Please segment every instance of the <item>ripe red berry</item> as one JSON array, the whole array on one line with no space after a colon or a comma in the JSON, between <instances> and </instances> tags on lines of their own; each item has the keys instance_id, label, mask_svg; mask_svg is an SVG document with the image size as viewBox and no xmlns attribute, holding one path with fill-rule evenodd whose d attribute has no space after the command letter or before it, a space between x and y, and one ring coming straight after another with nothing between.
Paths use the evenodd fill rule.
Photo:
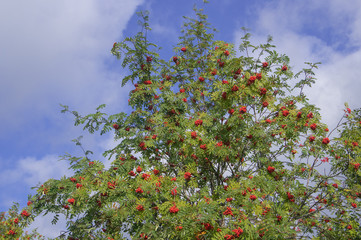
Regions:
<instances>
[{"instance_id":1,"label":"ripe red berry","mask_svg":"<svg viewBox=\"0 0 361 240\"><path fill-rule=\"evenodd\" d=\"M175 206L176 205L172 206L169 210L170 213L176 213L180 210Z\"/></svg>"},{"instance_id":2,"label":"ripe red berry","mask_svg":"<svg viewBox=\"0 0 361 240\"><path fill-rule=\"evenodd\" d=\"M287 110L283 110L282 113L282 115L286 117L287 116L289 115L289 111Z\"/></svg>"},{"instance_id":3,"label":"ripe red berry","mask_svg":"<svg viewBox=\"0 0 361 240\"><path fill-rule=\"evenodd\" d=\"M324 138L322 141L323 144L327 145L330 141L328 138Z\"/></svg>"},{"instance_id":4,"label":"ripe red berry","mask_svg":"<svg viewBox=\"0 0 361 240\"><path fill-rule=\"evenodd\" d=\"M175 188L171 190L171 195L176 196L177 195L177 191L176 186Z\"/></svg>"},{"instance_id":5,"label":"ripe red berry","mask_svg":"<svg viewBox=\"0 0 361 240\"><path fill-rule=\"evenodd\" d=\"M317 128L317 124L314 123L310 125L310 127L313 131L314 130Z\"/></svg>"},{"instance_id":6,"label":"ripe red berry","mask_svg":"<svg viewBox=\"0 0 361 240\"><path fill-rule=\"evenodd\" d=\"M145 80L147 81L144 81L144 84L149 85L153 83L149 80Z\"/></svg>"},{"instance_id":7,"label":"ripe red berry","mask_svg":"<svg viewBox=\"0 0 361 240\"><path fill-rule=\"evenodd\" d=\"M144 207L141 205L139 205L135 208L139 211L144 211Z\"/></svg>"},{"instance_id":8,"label":"ripe red berry","mask_svg":"<svg viewBox=\"0 0 361 240\"><path fill-rule=\"evenodd\" d=\"M250 199L253 201L257 199L258 198L254 195L250 195Z\"/></svg>"},{"instance_id":9,"label":"ripe red berry","mask_svg":"<svg viewBox=\"0 0 361 240\"><path fill-rule=\"evenodd\" d=\"M195 125L198 126L203 124L203 121L199 119L195 121Z\"/></svg>"},{"instance_id":10,"label":"ripe red berry","mask_svg":"<svg viewBox=\"0 0 361 240\"><path fill-rule=\"evenodd\" d=\"M135 190L137 194L138 192L139 194L143 193L143 190L139 187Z\"/></svg>"},{"instance_id":11,"label":"ripe red berry","mask_svg":"<svg viewBox=\"0 0 361 240\"><path fill-rule=\"evenodd\" d=\"M260 91L260 95L265 95L267 93L267 89L265 88L261 88Z\"/></svg>"},{"instance_id":12,"label":"ripe red berry","mask_svg":"<svg viewBox=\"0 0 361 240\"><path fill-rule=\"evenodd\" d=\"M247 108L244 106L242 106L239 110L240 114L246 113L247 112Z\"/></svg>"},{"instance_id":13,"label":"ripe red berry","mask_svg":"<svg viewBox=\"0 0 361 240\"><path fill-rule=\"evenodd\" d=\"M276 167L268 166L267 171L270 173L274 172L275 168Z\"/></svg>"}]
</instances>

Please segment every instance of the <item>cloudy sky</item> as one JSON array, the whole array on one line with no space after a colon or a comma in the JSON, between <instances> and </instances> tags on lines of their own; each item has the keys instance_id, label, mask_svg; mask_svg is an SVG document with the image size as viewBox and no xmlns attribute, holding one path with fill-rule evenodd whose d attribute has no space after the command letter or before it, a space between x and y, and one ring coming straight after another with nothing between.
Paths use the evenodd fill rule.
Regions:
<instances>
[{"instance_id":1,"label":"cloudy sky","mask_svg":"<svg viewBox=\"0 0 361 240\"><path fill-rule=\"evenodd\" d=\"M162 54L170 58L172 54L172 48L176 45L184 15L194 16L192 9L194 2L203 7L201 0L186 1L152 0L64 0L60 1L38 0L13 0L0 2L0 105L1 109L0 126L0 211L6 211L14 201L24 206L27 200L27 195L34 192L29 188L50 178L59 178L64 175L71 175L66 162L58 161L60 155L69 153L80 156L81 152L70 140L84 134L83 144L85 148L94 151L94 159L102 160L101 153L114 145L111 134L102 137L85 134L80 127L73 127L73 118L68 114L62 114L60 104L67 105L83 114L92 113L97 106L103 103L107 104L106 111L110 114L122 111L131 113L127 105L128 93L132 86L121 87L121 78L125 73L120 64L110 53L113 43L138 32L136 12L142 10L150 10L151 39L157 44L163 47ZM302 69L304 62L323 62L316 72L317 83L306 91L311 102L321 108L323 119L332 129L342 114L344 102L348 102L352 108L360 108L359 97L361 89L361 0L348 0L346 5L344 0L266 0L229 0L217 1L212 0L205 7L205 13L209 15L209 20L219 31L214 38L237 44L241 35L241 27L250 28L255 43L264 43L268 35L272 35L278 51L290 55L292 69ZM55 237L61 227L48 226L49 219L42 219L33 224L49 237Z\"/></svg>"}]
</instances>

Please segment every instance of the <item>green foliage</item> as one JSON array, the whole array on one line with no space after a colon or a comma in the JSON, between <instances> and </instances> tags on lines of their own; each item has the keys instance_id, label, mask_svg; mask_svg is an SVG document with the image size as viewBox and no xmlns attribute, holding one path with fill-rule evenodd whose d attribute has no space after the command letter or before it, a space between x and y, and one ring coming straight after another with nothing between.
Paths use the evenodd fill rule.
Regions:
<instances>
[{"instance_id":1,"label":"green foliage","mask_svg":"<svg viewBox=\"0 0 361 240\"><path fill-rule=\"evenodd\" d=\"M277 52L270 36L266 43L256 46L251 44L251 36L246 29L239 49L242 55L236 58L235 46L221 41L214 41L213 31L201 9L195 9L196 19L186 17L179 43L175 48L175 55L167 61L159 58L158 47L147 40L150 29L147 13L139 13L142 30L136 35L114 45L111 51L131 73L122 80L123 86L131 81L136 88L129 93L129 105L135 110L130 114L121 113L109 116L101 111L106 105L100 105L95 112L84 117L64 106L62 112L69 112L75 116L75 125L81 125L91 133L98 131L102 134L113 130L115 140L120 140L118 146L103 153L113 162L108 170L100 161L92 160L91 151L83 150L85 157L63 156L75 173L71 178L51 179L36 188L38 193L28 198L33 203L24 209L32 214L21 218L21 225L1 224L2 236L6 239L23 234L22 229L37 215L55 212L54 224L62 214L67 218L67 231L57 239L124 239L129 235L134 239L338 239L360 239L360 220L361 174L359 168L361 161L361 126L361 110L351 110L347 107L338 125L330 131L322 121L319 109L308 102L302 91L315 82L314 71L320 63L306 63L307 67L294 75L289 67L290 59L285 55ZM11 223L19 210L16 206L8 217L2 218ZM74 139L75 143L81 147L80 139ZM291 80L299 81L292 87ZM14 228L15 235L8 234Z\"/></svg>"}]
</instances>

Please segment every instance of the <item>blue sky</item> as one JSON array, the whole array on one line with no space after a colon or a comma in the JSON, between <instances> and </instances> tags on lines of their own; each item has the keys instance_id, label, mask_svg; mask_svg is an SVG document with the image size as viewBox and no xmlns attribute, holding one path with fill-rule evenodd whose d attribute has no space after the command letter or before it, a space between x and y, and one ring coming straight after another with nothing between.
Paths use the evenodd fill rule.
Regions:
<instances>
[{"instance_id":1,"label":"blue sky","mask_svg":"<svg viewBox=\"0 0 361 240\"><path fill-rule=\"evenodd\" d=\"M176 45L184 15L195 16L192 10L194 2L203 7L202 1L136 0L81 0L75 1L15 0L0 2L0 105L1 109L0 126L0 211L6 211L14 201L24 206L27 200L27 195L33 193L30 188L45 180L71 174L66 162L58 162L59 156L68 153L81 156L81 151L70 141L81 135L85 136L83 140L84 147L94 151L94 159L102 160L101 153L115 145L111 134L101 137L84 133L80 127L73 127L73 118L68 114L61 114L59 103L67 105L83 114L92 113L97 106L103 103L107 104L106 111L110 114L122 111L131 113L127 105L128 93L133 86L127 85L121 89L121 79L125 72L118 61L109 53L113 43L136 33L139 29L135 12L142 10L150 10L150 23L153 30L150 35L153 42L163 47L162 54L169 59L172 55L172 48ZM209 22L220 31L214 37L238 45L242 27L250 28L255 43L264 43L268 35L272 35L278 51L290 56L293 70L301 69L305 61L323 63L316 72L317 82L313 87L306 90L311 102L321 108L323 119L332 129L341 116L344 102L348 102L352 108L359 108L359 94L361 87L361 2L357 0L331 0L305 1L289 0L227 0L217 1L211 0L205 7L205 13L209 15ZM48 217L36 221L32 226L39 226L40 231L53 238L63 226L50 226Z\"/></svg>"}]
</instances>

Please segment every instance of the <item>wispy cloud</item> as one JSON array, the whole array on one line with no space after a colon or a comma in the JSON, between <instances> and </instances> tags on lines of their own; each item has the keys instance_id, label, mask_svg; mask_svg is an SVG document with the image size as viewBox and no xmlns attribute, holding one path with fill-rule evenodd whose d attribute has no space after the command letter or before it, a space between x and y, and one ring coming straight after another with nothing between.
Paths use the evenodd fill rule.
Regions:
<instances>
[{"instance_id":1,"label":"wispy cloud","mask_svg":"<svg viewBox=\"0 0 361 240\"><path fill-rule=\"evenodd\" d=\"M110 71L107 65L112 57L109 52L114 42L120 40L121 35L131 17L142 0L132 1L118 1L114 0L103 2L93 0L87 1L64 1L52 2L40 0L36 1L6 1L1 3L0 12L0 29L2 29L0 41L2 48L2 53L0 57L0 76L2 83L0 90L0 106L3 112L7 113L2 119L1 131L13 127L22 125L30 120L35 120L45 115L55 118L54 113L58 111L57 107L59 103L71 104L85 110L89 110L100 102L110 103L116 100L120 100L121 92L125 90L118 87L120 78L120 72Z\"/></svg>"},{"instance_id":2,"label":"wispy cloud","mask_svg":"<svg viewBox=\"0 0 361 240\"><path fill-rule=\"evenodd\" d=\"M2 164L0 171L0 190L5 193L0 196L1 210L5 210L15 201L22 205L26 204L26 195L31 192L29 188L52 178L58 179L64 175L70 175L68 162L57 159L69 149L59 150L59 146L63 146L81 134L81 127L74 128L70 117L60 114L59 103L68 105L82 113L94 113L94 108L103 102L111 106L107 108L107 112L126 111L129 87L121 88L121 67L114 67L118 62L110 53L113 43L122 40L122 35L132 17L143 0L120 0L98 1L94 0L64 1L50 1L38 0L32 1L20 0L18 1L0 1L0 43L1 47L0 62L0 107L2 111L0 129L0 143L1 147L0 160ZM97 146L97 137L91 136L84 141L87 149L104 151L102 147Z\"/></svg>"},{"instance_id":3,"label":"wispy cloud","mask_svg":"<svg viewBox=\"0 0 361 240\"><path fill-rule=\"evenodd\" d=\"M272 1L258 9L257 16L252 27L253 38L256 42L264 43L266 39L266 35L270 34L274 36L274 43L279 51L290 56L291 64L295 71L299 70L305 67L304 62L323 62L316 74L317 81L313 87L306 89L306 93L312 103L321 108L321 113L325 122L334 127L341 116L344 108L344 102L349 102L352 108L358 107L358 93L361 88L361 82L357 80L361 73L361 69L357 67L361 64L361 51L360 47L361 37L360 31L361 27L361 2L351 0L352 4L344 4L344 2L338 1L305 1L299 2L279 1ZM236 31L235 36L235 42L239 44L240 31ZM318 19L320 15L323 19Z\"/></svg>"},{"instance_id":4,"label":"wispy cloud","mask_svg":"<svg viewBox=\"0 0 361 240\"><path fill-rule=\"evenodd\" d=\"M66 231L66 220L64 216L62 215L59 216L59 219L57 223L53 225L52 223L51 223L55 215L56 214L47 214L49 215L37 217L25 230L29 232L33 231L31 230L37 228L37 231L44 236L50 238L55 238L61 235L63 231Z\"/></svg>"},{"instance_id":5,"label":"wispy cloud","mask_svg":"<svg viewBox=\"0 0 361 240\"><path fill-rule=\"evenodd\" d=\"M0 188L5 190L6 189L12 190L6 192L6 194L1 195L0 200L2 207L7 208L11 207L12 201L9 200L17 199L16 196L25 192L29 192L30 187L34 187L40 183L42 183L51 178L55 179L59 179L63 176L69 176L73 173L67 168L69 167L68 162L64 161L59 161L60 157L53 155L47 155L42 158L38 159L31 157L27 157L19 160L15 162L11 168L6 168L0 171Z\"/></svg>"}]
</instances>

